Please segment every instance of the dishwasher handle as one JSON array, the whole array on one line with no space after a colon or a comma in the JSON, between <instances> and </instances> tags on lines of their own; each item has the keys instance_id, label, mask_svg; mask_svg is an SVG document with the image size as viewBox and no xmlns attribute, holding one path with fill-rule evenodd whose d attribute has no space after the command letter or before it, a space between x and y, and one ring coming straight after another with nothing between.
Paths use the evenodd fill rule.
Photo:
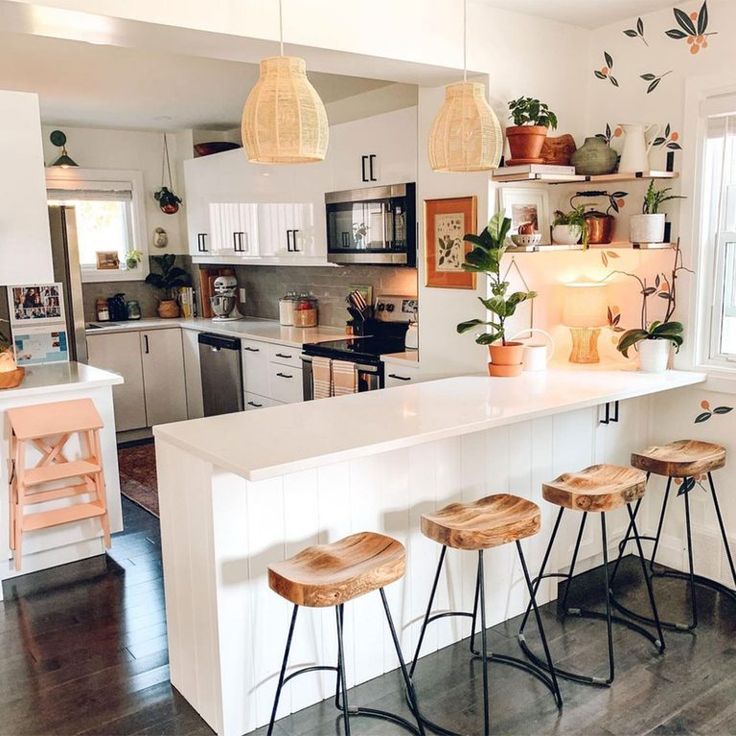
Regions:
<instances>
[{"instance_id":1,"label":"dishwasher handle","mask_svg":"<svg viewBox=\"0 0 736 736\"><path fill-rule=\"evenodd\" d=\"M226 337L209 333L199 333L198 338L198 343L202 345L206 345L211 347L215 351L222 349L237 350L239 351L241 346L240 339L236 338Z\"/></svg>"}]
</instances>

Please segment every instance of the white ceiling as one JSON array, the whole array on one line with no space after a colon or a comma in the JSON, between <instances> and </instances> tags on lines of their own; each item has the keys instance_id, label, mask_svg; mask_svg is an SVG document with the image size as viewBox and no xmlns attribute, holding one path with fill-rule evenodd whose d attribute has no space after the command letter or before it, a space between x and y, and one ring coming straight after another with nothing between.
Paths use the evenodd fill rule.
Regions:
<instances>
[{"instance_id":1,"label":"white ceiling","mask_svg":"<svg viewBox=\"0 0 736 736\"><path fill-rule=\"evenodd\" d=\"M258 67L254 64L79 42L24 34L0 33L0 89L31 91L39 94L43 122L61 125L127 129L176 129L191 128L228 129L239 125L243 104L258 75ZM385 86L387 81L311 72L310 79L326 104Z\"/></svg>"},{"instance_id":2,"label":"white ceiling","mask_svg":"<svg viewBox=\"0 0 736 736\"><path fill-rule=\"evenodd\" d=\"M509 11L544 17L561 22L592 29L664 8L672 8L674 0L478 0L478 2Z\"/></svg>"}]
</instances>

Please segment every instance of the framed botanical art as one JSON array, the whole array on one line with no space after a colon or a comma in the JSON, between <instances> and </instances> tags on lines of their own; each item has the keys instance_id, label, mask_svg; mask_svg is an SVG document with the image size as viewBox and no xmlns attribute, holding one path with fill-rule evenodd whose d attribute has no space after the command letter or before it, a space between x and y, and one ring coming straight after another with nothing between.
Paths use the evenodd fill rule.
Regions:
<instances>
[{"instance_id":1,"label":"framed botanical art","mask_svg":"<svg viewBox=\"0 0 736 736\"><path fill-rule=\"evenodd\" d=\"M472 247L463 240L466 233L477 233L477 201L475 196L454 198L425 200L425 239L426 283L427 287L473 289L475 285L475 274L464 271L462 265L466 254Z\"/></svg>"},{"instance_id":2,"label":"framed botanical art","mask_svg":"<svg viewBox=\"0 0 736 736\"><path fill-rule=\"evenodd\" d=\"M499 208L512 222L510 234L517 234L519 226L523 224L531 223L536 231L540 232L542 236L542 243L549 244L551 236L549 210L549 193L545 188L523 187L500 187L499 192Z\"/></svg>"}]
</instances>

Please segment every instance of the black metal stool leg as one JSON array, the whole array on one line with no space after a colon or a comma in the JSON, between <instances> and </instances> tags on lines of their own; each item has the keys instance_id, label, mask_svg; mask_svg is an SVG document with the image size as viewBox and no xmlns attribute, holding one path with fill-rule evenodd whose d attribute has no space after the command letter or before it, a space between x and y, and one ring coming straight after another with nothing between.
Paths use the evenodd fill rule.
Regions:
<instances>
[{"instance_id":1,"label":"black metal stool leg","mask_svg":"<svg viewBox=\"0 0 736 736\"><path fill-rule=\"evenodd\" d=\"M281 669L270 720L268 729L267 736L271 736L276 718L277 711L282 689L284 684L285 677L292 640L299 606L294 605L290 623L286 646Z\"/></svg>"},{"instance_id":2,"label":"black metal stool leg","mask_svg":"<svg viewBox=\"0 0 736 736\"><path fill-rule=\"evenodd\" d=\"M440 555L426 611L415 652L409 672L411 678L414 674L423 642L427 627L430 621L432 607L445 557L447 549L447 547L443 545Z\"/></svg>"},{"instance_id":3,"label":"black metal stool leg","mask_svg":"<svg viewBox=\"0 0 736 736\"><path fill-rule=\"evenodd\" d=\"M649 566L651 574L654 574L654 565L663 527L664 519L672 483L672 477L668 477L665 493L659 517L653 550Z\"/></svg>"},{"instance_id":4,"label":"black metal stool leg","mask_svg":"<svg viewBox=\"0 0 736 736\"><path fill-rule=\"evenodd\" d=\"M612 612L609 573L609 568L607 534L605 513L601 513L601 532L605 588L606 604L606 618L608 645L609 669L609 676L604 684L610 684L614 681L615 670L612 623Z\"/></svg>"},{"instance_id":5,"label":"black metal stool leg","mask_svg":"<svg viewBox=\"0 0 736 736\"><path fill-rule=\"evenodd\" d=\"M350 727L347 684L345 671L344 656L343 625L343 618L341 615L341 610L344 604L335 607L338 654L338 677L341 682L342 698L342 708L344 723L345 736L350 736Z\"/></svg>"},{"instance_id":6,"label":"black metal stool leg","mask_svg":"<svg viewBox=\"0 0 736 736\"><path fill-rule=\"evenodd\" d=\"M386 597L384 589L380 588L379 590L384 608L385 614L399 662L402 675L406 689L407 696L412 712L417 719L418 733L422 736L425 734L424 726L418 715L418 705L415 690L412 682L409 676L406 665Z\"/></svg>"},{"instance_id":7,"label":"black metal stool leg","mask_svg":"<svg viewBox=\"0 0 736 736\"><path fill-rule=\"evenodd\" d=\"M542 580L547 577L567 577L563 574L546 574L545 571L564 511L564 507L560 507L550 538L549 542L544 554L540 569L539 575L533 579L534 591L535 598ZM532 609L532 605L530 600L522 620L519 631L519 636L523 638L523 633L530 614Z\"/></svg>"},{"instance_id":8,"label":"black metal stool leg","mask_svg":"<svg viewBox=\"0 0 736 736\"><path fill-rule=\"evenodd\" d=\"M610 581L612 585L615 579L627 545L632 539L632 533L634 522L639 511L643 498L644 497L638 499L633 511L633 519L630 518L629 524L623 539L619 543L618 548L619 550L613 571L610 576Z\"/></svg>"},{"instance_id":9,"label":"black metal stool leg","mask_svg":"<svg viewBox=\"0 0 736 736\"><path fill-rule=\"evenodd\" d=\"M489 736L490 730L490 714L488 684L488 657L486 635L487 637L486 627L485 588L483 558L483 550L479 550L478 565L478 578L480 601L481 627L481 654L483 677L484 726L484 735Z\"/></svg>"},{"instance_id":10,"label":"black metal stool leg","mask_svg":"<svg viewBox=\"0 0 736 736\"><path fill-rule=\"evenodd\" d=\"M697 597L695 585L694 560L692 541L691 517L690 513L689 492L685 492L684 497L686 524L687 548L689 572L689 580L691 604L691 623L689 628L693 629L697 627L698 620L697 607ZM684 478L683 483L687 482L687 478Z\"/></svg>"},{"instance_id":11,"label":"black metal stool leg","mask_svg":"<svg viewBox=\"0 0 736 736\"><path fill-rule=\"evenodd\" d=\"M517 551L522 568L530 599L533 608L543 647L553 688L553 692L558 709L562 707L562 698L551 656L541 617L536 600L536 597L523 552L520 541L516 540Z\"/></svg>"},{"instance_id":12,"label":"black metal stool leg","mask_svg":"<svg viewBox=\"0 0 736 736\"><path fill-rule=\"evenodd\" d=\"M708 477L711 494L719 525L724 546L729 564L734 586L736 586L736 569L727 536L716 492L715 486L711 472L709 472Z\"/></svg>"},{"instance_id":13,"label":"black metal stool leg","mask_svg":"<svg viewBox=\"0 0 736 736\"><path fill-rule=\"evenodd\" d=\"M569 610L567 604L570 589L578 556L579 550L583 535L588 512L584 512L581 521L568 573L568 578L562 600L561 607L563 618L569 612L575 615L579 614L579 609Z\"/></svg>"},{"instance_id":14,"label":"black metal stool leg","mask_svg":"<svg viewBox=\"0 0 736 736\"><path fill-rule=\"evenodd\" d=\"M476 576L476 582L472 617L470 642L469 647L471 654L477 655L478 653L475 649L475 633L477 618L480 590L480 573L478 569Z\"/></svg>"}]
</instances>

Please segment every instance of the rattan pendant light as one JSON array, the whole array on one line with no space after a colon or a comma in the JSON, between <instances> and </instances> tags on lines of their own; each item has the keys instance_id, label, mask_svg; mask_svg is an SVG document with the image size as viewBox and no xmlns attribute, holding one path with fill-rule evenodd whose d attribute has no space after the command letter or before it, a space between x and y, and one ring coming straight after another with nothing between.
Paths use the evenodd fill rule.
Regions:
<instances>
[{"instance_id":1,"label":"rattan pendant light","mask_svg":"<svg viewBox=\"0 0 736 736\"><path fill-rule=\"evenodd\" d=\"M260 63L260 76L245 102L241 125L242 138L249 162L275 164L307 163L322 161L325 157L328 145L329 131L327 116L323 102L306 76L306 65L303 58L283 55L283 35L282 4L279 0L280 56L262 59Z\"/></svg>"},{"instance_id":2,"label":"rattan pendant light","mask_svg":"<svg viewBox=\"0 0 736 736\"><path fill-rule=\"evenodd\" d=\"M498 167L503 149L503 134L498 119L486 100L484 85L478 82L467 82L467 0L464 0L463 47L463 58L464 72L463 81L447 85L445 89L445 100L433 123L428 142L428 151L431 168L435 171L446 172L470 172L488 170Z\"/></svg>"}]
</instances>

